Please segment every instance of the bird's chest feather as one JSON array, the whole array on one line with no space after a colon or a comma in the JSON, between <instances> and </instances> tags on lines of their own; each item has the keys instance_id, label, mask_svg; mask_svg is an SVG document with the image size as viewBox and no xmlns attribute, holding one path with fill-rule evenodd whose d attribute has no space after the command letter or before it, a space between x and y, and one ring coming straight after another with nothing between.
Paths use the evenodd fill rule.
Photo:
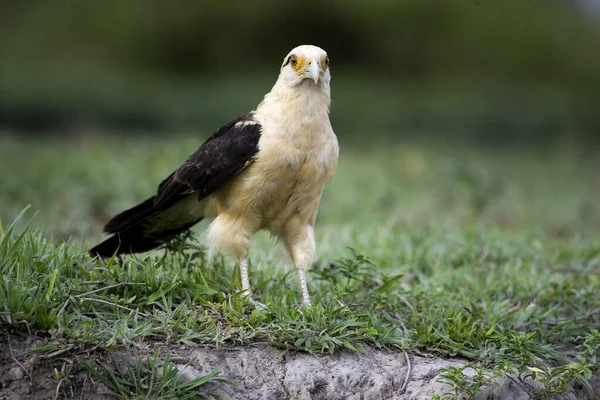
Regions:
<instances>
[{"instance_id":1,"label":"bird's chest feather","mask_svg":"<svg viewBox=\"0 0 600 400\"><path fill-rule=\"evenodd\" d=\"M313 203L319 199L324 186L335 170L338 156L337 141L333 132L325 127L304 131L304 135L263 135L259 144L259 151L254 162L249 169L246 181L246 188L253 193L254 204L266 220L271 220L303 210L303 204Z\"/></svg>"},{"instance_id":2,"label":"bird's chest feather","mask_svg":"<svg viewBox=\"0 0 600 400\"><path fill-rule=\"evenodd\" d=\"M329 178L337 162L337 142L333 133L322 128L318 130L313 128L314 132L306 131L304 135L284 136L275 135L271 136L263 136L259 144L259 152L254 163L256 171L265 179L265 184L270 184L284 190L304 182L316 184L321 181Z\"/></svg>"}]
</instances>

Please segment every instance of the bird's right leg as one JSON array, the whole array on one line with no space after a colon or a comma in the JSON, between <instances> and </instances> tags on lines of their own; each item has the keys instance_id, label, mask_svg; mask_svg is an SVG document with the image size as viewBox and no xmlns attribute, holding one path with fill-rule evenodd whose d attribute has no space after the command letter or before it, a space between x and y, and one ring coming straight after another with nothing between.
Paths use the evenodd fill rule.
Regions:
<instances>
[{"instance_id":1,"label":"bird's right leg","mask_svg":"<svg viewBox=\"0 0 600 400\"><path fill-rule=\"evenodd\" d=\"M304 305L310 307L311 303L310 296L308 290L305 271L309 268L313 260L315 252L315 246L314 231L311 225L290 224L285 239L285 241L298 273L302 296L302 301Z\"/></svg>"},{"instance_id":2,"label":"bird's right leg","mask_svg":"<svg viewBox=\"0 0 600 400\"><path fill-rule=\"evenodd\" d=\"M251 304L260 309L265 311L268 310L268 307L262 303L254 299L252 294L251 287L249 280L248 264L247 257L244 257L240 262L240 271L242 287L242 295L249 295L248 298Z\"/></svg>"}]
</instances>

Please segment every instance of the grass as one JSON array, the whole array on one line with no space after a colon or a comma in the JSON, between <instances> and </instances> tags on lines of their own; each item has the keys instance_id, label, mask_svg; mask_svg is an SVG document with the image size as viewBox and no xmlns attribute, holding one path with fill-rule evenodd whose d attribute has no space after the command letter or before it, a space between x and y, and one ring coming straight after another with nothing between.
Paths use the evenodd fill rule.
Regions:
<instances>
[{"instance_id":1,"label":"grass","mask_svg":"<svg viewBox=\"0 0 600 400\"><path fill-rule=\"evenodd\" d=\"M50 335L58 346L96 347L109 350L134 348L146 342L193 345L200 343L221 346L268 343L288 352L332 353L344 348L359 351L368 346L468 358L476 375L467 374L465 369L447 369L441 376L457 393L473 396L497 375L511 374L540 383L539 396L545 399L564 392L574 380L585 386L597 371L597 357L600 341L600 182L597 177L598 159L582 156L576 148L547 151L496 152L432 146L417 142L357 147L343 146L339 172L326 191L317 224L318 260L309 271L309 287L313 296L313 308L302 308L297 279L283 251L264 234L258 235L251 249L251 280L259 299L270 307L264 314L236 294L240 287L237 267L227 258L209 262L198 239L201 228L170 243L165 251L102 261L90 259L85 251L100 238L100 226L112 214L152 193L156 184L196 147L199 139L191 137L178 140L105 137L88 137L75 142L56 139L29 141L4 139L0 148L0 169L7 171L0 182L0 272L0 323L3 330ZM157 371L151 362L127 370L108 363L91 368L105 378L110 389L125 398L149 393L140 382L159 375L162 383L178 377L171 368L160 373L135 371ZM161 396L181 396L170 386ZM33 208L18 216L28 203Z\"/></svg>"},{"instance_id":2,"label":"grass","mask_svg":"<svg viewBox=\"0 0 600 400\"><path fill-rule=\"evenodd\" d=\"M94 376L112 390L113 395L117 398L127 399L131 398L148 399L188 399L197 398L197 388L212 380L220 373L216 370L204 376L184 382L178 369L171 359L169 355L165 356L164 360L160 360L159 353L155 352L153 356L149 357L144 361L137 357L134 366L129 366L111 357L111 364L101 364L103 374L94 367L84 362L84 367ZM228 383L225 379L220 381Z\"/></svg>"}]
</instances>

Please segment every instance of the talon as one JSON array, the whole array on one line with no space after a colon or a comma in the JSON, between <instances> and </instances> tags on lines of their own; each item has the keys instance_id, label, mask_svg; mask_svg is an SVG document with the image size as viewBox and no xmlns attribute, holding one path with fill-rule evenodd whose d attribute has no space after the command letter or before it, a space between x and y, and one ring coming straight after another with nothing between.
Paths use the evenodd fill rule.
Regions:
<instances>
[{"instance_id":1,"label":"talon","mask_svg":"<svg viewBox=\"0 0 600 400\"><path fill-rule=\"evenodd\" d=\"M252 293L251 289L243 289L236 292L236 293L238 296L238 298L242 298L249 297L251 298L253 294Z\"/></svg>"},{"instance_id":2,"label":"talon","mask_svg":"<svg viewBox=\"0 0 600 400\"><path fill-rule=\"evenodd\" d=\"M264 304L259 301L255 300L254 298L250 297L249 300L252 305L257 308L264 312L268 312L269 310L269 308Z\"/></svg>"},{"instance_id":3,"label":"talon","mask_svg":"<svg viewBox=\"0 0 600 400\"><path fill-rule=\"evenodd\" d=\"M260 309L263 311L267 311L270 309L266 305L255 299L253 294L250 289L245 289L247 290L241 290L237 292L238 298L247 298L250 303L255 307Z\"/></svg>"}]
</instances>

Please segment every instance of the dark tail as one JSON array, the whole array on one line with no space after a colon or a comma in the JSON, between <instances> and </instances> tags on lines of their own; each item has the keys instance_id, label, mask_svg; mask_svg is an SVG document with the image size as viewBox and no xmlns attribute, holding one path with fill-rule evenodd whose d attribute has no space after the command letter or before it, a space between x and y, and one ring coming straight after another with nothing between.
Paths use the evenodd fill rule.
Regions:
<instances>
[{"instance_id":1,"label":"dark tail","mask_svg":"<svg viewBox=\"0 0 600 400\"><path fill-rule=\"evenodd\" d=\"M140 204L113 217L104 227L104 231L113 235L90 250L90 256L110 257L115 254L143 252L151 250L163 244L175 235L188 229L201 220L185 221L177 224L161 227L161 215L169 212L169 210L159 210L154 207L154 197L151 197Z\"/></svg>"},{"instance_id":2,"label":"dark tail","mask_svg":"<svg viewBox=\"0 0 600 400\"><path fill-rule=\"evenodd\" d=\"M144 236L144 233L140 226L122 232L118 232L90 250L90 256L110 257L115 254L143 252L151 250L165 243L154 238Z\"/></svg>"},{"instance_id":3,"label":"dark tail","mask_svg":"<svg viewBox=\"0 0 600 400\"><path fill-rule=\"evenodd\" d=\"M154 204L155 196L152 196L141 203L127 210L126 210L115 216L104 226L103 230L107 233L116 233L121 232L133 227L138 224L145 221L159 213L159 211L154 208Z\"/></svg>"}]
</instances>

